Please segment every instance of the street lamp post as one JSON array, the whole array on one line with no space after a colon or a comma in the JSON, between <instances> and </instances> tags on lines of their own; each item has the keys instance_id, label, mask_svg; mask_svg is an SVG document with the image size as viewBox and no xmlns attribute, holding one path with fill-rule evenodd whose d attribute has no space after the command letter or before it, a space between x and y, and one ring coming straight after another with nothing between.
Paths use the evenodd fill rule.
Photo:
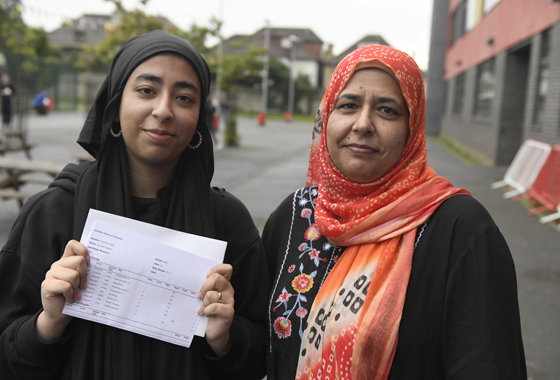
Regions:
<instances>
[{"instance_id":1,"label":"street lamp post","mask_svg":"<svg viewBox=\"0 0 560 380\"><path fill-rule=\"evenodd\" d=\"M217 62L216 85L216 100L217 98L216 112L218 116L218 121L219 125L218 127L218 131L222 131L224 129L219 126L223 124L222 109L222 100L221 87L222 77L221 73L222 69L223 45L223 40L221 31L220 27L219 34L219 43L217 47ZM219 0L219 19L223 27L223 4L222 0Z\"/></svg>"},{"instance_id":2,"label":"street lamp post","mask_svg":"<svg viewBox=\"0 0 560 380\"><path fill-rule=\"evenodd\" d=\"M286 121L291 121L294 107L294 101L295 79L295 62L297 43L301 40L297 36L293 34L289 36L289 40L291 43L290 74L289 88L288 109L288 114L286 118L285 116Z\"/></svg>"},{"instance_id":3,"label":"street lamp post","mask_svg":"<svg viewBox=\"0 0 560 380\"><path fill-rule=\"evenodd\" d=\"M269 54L270 44L270 24L267 19L265 23L264 38L264 44L265 54L263 58L262 88L262 104L261 113L259 114L258 123L259 125L264 126L266 122L267 109L268 89L269 65L269 60L270 52Z\"/></svg>"}]
</instances>

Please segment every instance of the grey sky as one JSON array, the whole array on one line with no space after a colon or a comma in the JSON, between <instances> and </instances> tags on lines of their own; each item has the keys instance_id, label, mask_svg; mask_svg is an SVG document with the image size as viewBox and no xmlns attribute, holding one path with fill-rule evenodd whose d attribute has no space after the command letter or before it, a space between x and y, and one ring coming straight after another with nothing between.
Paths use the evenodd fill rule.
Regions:
<instances>
[{"instance_id":1,"label":"grey sky","mask_svg":"<svg viewBox=\"0 0 560 380\"><path fill-rule=\"evenodd\" d=\"M271 27L289 27L310 28L326 43L333 44L334 52L338 54L367 34L378 34L387 40L389 44L408 53L414 57L422 69L427 69L432 8L433 0L352 0L348 1L316 0L289 0L277 1L255 0L150 0L144 10L149 14L166 16L180 28L186 29L193 23L206 26L213 15L219 18L220 13L224 21L223 34L226 38L234 34L251 34L265 26L265 20L269 20ZM55 29L66 19L76 18L85 13L110 14L114 9L114 4L101 0L78 1L74 0L22 0L24 20L29 24L35 26L42 26L48 31ZM137 0L123 0L126 8L144 7Z\"/></svg>"}]
</instances>

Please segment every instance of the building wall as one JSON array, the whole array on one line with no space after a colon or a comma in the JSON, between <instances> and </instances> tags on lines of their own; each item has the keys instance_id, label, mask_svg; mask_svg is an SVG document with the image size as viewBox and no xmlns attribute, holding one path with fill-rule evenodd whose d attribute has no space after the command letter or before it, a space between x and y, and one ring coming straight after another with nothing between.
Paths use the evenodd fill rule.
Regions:
<instances>
[{"instance_id":1,"label":"building wall","mask_svg":"<svg viewBox=\"0 0 560 380\"><path fill-rule=\"evenodd\" d=\"M550 29L549 72L549 87L544 111L543 122L541 126L534 125L534 114L536 107L536 95L538 83L538 60L542 46L542 35L538 35L533 38L533 47L531 57L531 64L532 72L530 76L531 83L529 84L527 93L528 99L527 115L524 119L524 138L531 138L551 144L560 144L560 22Z\"/></svg>"},{"instance_id":2,"label":"building wall","mask_svg":"<svg viewBox=\"0 0 560 380\"><path fill-rule=\"evenodd\" d=\"M448 48L445 60L445 79L449 79L464 71L481 63L503 51L550 27L560 21L560 3L547 0L502 0L469 31L461 38ZM453 13L460 1L451 0L449 10L449 20L452 20Z\"/></svg>"},{"instance_id":3,"label":"building wall","mask_svg":"<svg viewBox=\"0 0 560 380\"><path fill-rule=\"evenodd\" d=\"M536 125L535 120L539 81L539 69L543 39L541 32L517 46L495 55L495 96L493 100L490 118L486 120L475 117L475 110L477 78L477 66L470 69L465 73L465 92L463 96L463 108L460 115L454 115L453 108L457 75L447 81L448 98L442 125L441 135L451 140L457 145L468 150L483 163L493 165L509 165L524 140L530 138L553 145L560 144L560 22L550 29L548 89L541 125Z\"/></svg>"},{"instance_id":4,"label":"building wall","mask_svg":"<svg viewBox=\"0 0 560 380\"><path fill-rule=\"evenodd\" d=\"M445 82L441 79L444 75L444 66L446 39L446 34L439 31L447 29L448 0L434 0L433 7L433 20L431 29L429 63L429 69L426 82L427 100L425 126L426 134L431 135L439 135L441 128L441 120L444 110L443 106L446 98Z\"/></svg>"},{"instance_id":5,"label":"building wall","mask_svg":"<svg viewBox=\"0 0 560 380\"><path fill-rule=\"evenodd\" d=\"M294 63L295 79L300 75L308 76L311 85L316 86L318 85L319 71L319 64L317 61L307 60L295 60ZM280 61L290 69L291 64L290 60L286 58L280 58Z\"/></svg>"},{"instance_id":6,"label":"building wall","mask_svg":"<svg viewBox=\"0 0 560 380\"><path fill-rule=\"evenodd\" d=\"M441 136L450 140L456 145L468 151L482 163L486 165L494 165L493 153L495 146L495 131L489 121L476 120L473 115L475 106L476 75L477 70L474 68L465 72L465 79L462 112L458 115L453 114L453 105L455 94L455 87L456 77L451 79L447 82L448 86L447 94L448 92L446 111L442 121L442 125Z\"/></svg>"},{"instance_id":7,"label":"building wall","mask_svg":"<svg viewBox=\"0 0 560 380\"><path fill-rule=\"evenodd\" d=\"M560 144L560 3L552 3L547 0L502 0L473 28L447 49L445 58L446 106L443 112L440 134L471 153L484 164L495 165L509 165L523 141L529 138L555 145ZM491 106L490 117L485 120L475 116L475 108L477 96L477 77L478 67L490 58L494 58L494 96ZM548 88L539 124L535 121L538 105L542 51L545 40L542 33L548 33ZM455 114L453 107L455 102L457 78L463 72L465 76L461 114ZM461 0L449 0L448 32L451 28L453 11Z\"/></svg>"}]
</instances>

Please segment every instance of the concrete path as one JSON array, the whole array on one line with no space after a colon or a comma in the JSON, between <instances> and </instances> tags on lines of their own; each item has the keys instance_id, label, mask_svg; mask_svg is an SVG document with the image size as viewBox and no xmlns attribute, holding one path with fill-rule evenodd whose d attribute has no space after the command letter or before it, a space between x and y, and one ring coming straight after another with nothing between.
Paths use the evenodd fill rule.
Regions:
<instances>
[{"instance_id":1,"label":"concrete path","mask_svg":"<svg viewBox=\"0 0 560 380\"><path fill-rule=\"evenodd\" d=\"M560 278L560 232L549 225L541 225L536 217L527 215L527 211L522 205L502 198L503 190L490 190L490 184L503 178L507 167L477 167L467 164L444 149L433 138L428 138L428 150L429 164L441 175L450 179L455 186L467 188L490 212L506 239L516 263L523 334L530 379L536 380L560 380ZM311 133L311 123L271 121L264 127L259 127L254 119L241 119L237 122L242 144L236 148L226 148L216 152L216 167L213 185L225 188L243 201L251 213L258 227L262 230L268 216L287 195L305 184L305 179ZM38 145L32 152L33 159L64 163L74 161L85 152L75 143L85 117L84 113L53 113L43 117L32 115L26 120L29 130L29 140ZM4 244L10 227L18 213L17 202L10 200L0 201L0 245ZM24 154L12 153L10 157L25 158ZM40 185L27 189L40 190Z\"/></svg>"}]
</instances>

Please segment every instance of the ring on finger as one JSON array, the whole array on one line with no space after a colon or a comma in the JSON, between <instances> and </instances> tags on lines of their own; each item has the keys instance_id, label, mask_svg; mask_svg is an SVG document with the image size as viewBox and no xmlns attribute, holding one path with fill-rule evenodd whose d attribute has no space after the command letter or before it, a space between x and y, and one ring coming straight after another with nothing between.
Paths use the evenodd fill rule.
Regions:
<instances>
[{"instance_id":1,"label":"ring on finger","mask_svg":"<svg viewBox=\"0 0 560 380\"><path fill-rule=\"evenodd\" d=\"M219 296L219 298L217 302L220 303L224 302L223 301L223 299L222 292L218 292Z\"/></svg>"}]
</instances>

